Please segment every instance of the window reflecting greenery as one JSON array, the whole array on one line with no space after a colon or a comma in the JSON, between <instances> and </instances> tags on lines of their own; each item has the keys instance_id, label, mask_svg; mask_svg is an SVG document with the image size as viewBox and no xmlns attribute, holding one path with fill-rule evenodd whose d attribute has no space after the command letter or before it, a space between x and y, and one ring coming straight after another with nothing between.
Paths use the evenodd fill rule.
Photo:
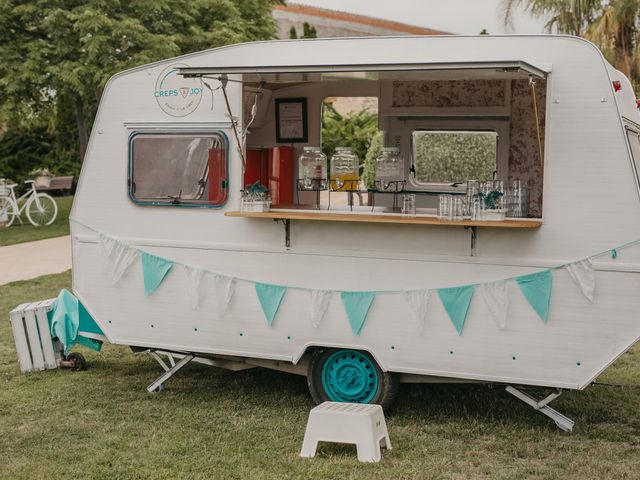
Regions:
<instances>
[{"instance_id":1,"label":"window reflecting greenery","mask_svg":"<svg viewBox=\"0 0 640 480\"><path fill-rule=\"evenodd\" d=\"M415 168L415 178L418 183L463 183L470 179L481 180L491 179L496 168L498 136L496 132L490 131L415 131L412 136L413 154L413 160Z\"/></svg>"}]
</instances>

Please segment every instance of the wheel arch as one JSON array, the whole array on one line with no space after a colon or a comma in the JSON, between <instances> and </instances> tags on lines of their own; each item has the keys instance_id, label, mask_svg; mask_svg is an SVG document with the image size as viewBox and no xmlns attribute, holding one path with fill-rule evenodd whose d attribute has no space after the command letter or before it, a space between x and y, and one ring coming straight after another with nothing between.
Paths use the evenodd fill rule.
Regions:
<instances>
[{"instance_id":1,"label":"wheel arch","mask_svg":"<svg viewBox=\"0 0 640 480\"><path fill-rule=\"evenodd\" d=\"M302 347L292 359L292 363L295 365L306 355L312 355L316 350L333 348L338 349L348 349L366 352L370 354L383 372L389 371L376 353L374 349L369 346L353 344L343 343L308 342L302 346Z\"/></svg>"}]
</instances>

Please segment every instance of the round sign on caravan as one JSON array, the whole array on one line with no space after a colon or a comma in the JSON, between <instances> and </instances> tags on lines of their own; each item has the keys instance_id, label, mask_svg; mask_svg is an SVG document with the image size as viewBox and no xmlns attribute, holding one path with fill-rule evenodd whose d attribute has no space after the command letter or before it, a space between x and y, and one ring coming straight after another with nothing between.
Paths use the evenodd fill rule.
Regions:
<instances>
[{"instance_id":1,"label":"round sign on caravan","mask_svg":"<svg viewBox=\"0 0 640 480\"><path fill-rule=\"evenodd\" d=\"M160 74L156 81L154 95L158 104L163 111L169 115L177 117L183 117L192 113L199 105L202 99L203 93L203 87L200 79L194 78L186 78L178 74L179 68L189 66L185 64L173 64L164 69Z\"/></svg>"}]
</instances>

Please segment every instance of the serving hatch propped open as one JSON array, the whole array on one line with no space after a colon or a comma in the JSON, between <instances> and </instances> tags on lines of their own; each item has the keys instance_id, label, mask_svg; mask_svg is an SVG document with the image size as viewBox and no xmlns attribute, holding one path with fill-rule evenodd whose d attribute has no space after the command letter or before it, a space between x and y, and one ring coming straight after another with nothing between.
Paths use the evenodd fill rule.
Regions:
<instances>
[{"instance_id":1,"label":"serving hatch propped open","mask_svg":"<svg viewBox=\"0 0 640 480\"><path fill-rule=\"evenodd\" d=\"M477 227L490 227L536 229L541 226L544 113L546 100L546 80L552 69L551 65L522 59L423 62L413 61L354 62L343 59L325 63L302 63L295 60L278 64L243 64L230 58L214 65L180 67L177 72L184 77L220 81L223 89L228 82L242 84L244 93L243 135L235 134L245 142L245 185L261 182L275 192L272 212L226 211L227 216L254 218L269 218L282 221L286 230L286 247L290 246L289 224L292 220L462 226L471 232L471 255L476 253ZM372 184L347 189L349 212L342 211L331 201L332 191L338 190L331 181L326 193L300 187L302 166L297 168L296 160L302 153L302 145L323 146L322 123L316 120L324 115L323 99L343 97L366 96L377 98L378 129L384 132L384 145L393 145L399 149L406 164L401 188L397 188L392 200ZM532 218L517 218L501 223L458 218L454 222L435 217L437 194L462 194L469 176L441 175L435 181L431 172L422 172L419 167L425 163L416 147L418 141L443 142L457 135L472 143L479 132L491 134L495 154L488 174L508 181L517 176L513 165L526 169L527 181L534 191ZM304 101L304 132L309 134L292 142L273 137L273 130L278 131L278 101ZM399 215L398 193L417 195L418 215L408 217ZM285 163L274 164L272 149L288 159ZM267 110L261 113L262 121L255 123L256 112L251 108ZM447 168L455 172L457 168L453 159ZM228 111L229 117L239 118L238 112ZM438 138L425 136L430 132L440 134ZM524 149L527 159L517 158ZM258 99L259 94L268 99L262 103ZM517 145L511 142L514 133L517 137ZM360 204L354 207L355 194ZM269 172L278 169L277 177Z\"/></svg>"}]
</instances>

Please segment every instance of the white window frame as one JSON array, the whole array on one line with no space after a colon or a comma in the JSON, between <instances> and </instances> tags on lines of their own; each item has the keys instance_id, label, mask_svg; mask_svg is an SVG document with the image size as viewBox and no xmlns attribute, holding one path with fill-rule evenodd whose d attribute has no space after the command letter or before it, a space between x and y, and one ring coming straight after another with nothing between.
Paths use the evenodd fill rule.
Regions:
<instances>
[{"instance_id":1,"label":"white window frame","mask_svg":"<svg viewBox=\"0 0 640 480\"><path fill-rule=\"evenodd\" d=\"M508 180L509 147L510 143L509 138L510 123L509 119L504 117L494 118L480 118L474 119L464 118L418 118L388 117L392 124L387 134L387 145L399 146L401 152L406 152L405 159L405 176L408 188L413 190L441 192L466 190L466 184L462 183L455 185L439 183L422 183L415 180L410 171L411 167L414 163L412 139L414 131L495 131L498 137L496 167L498 179Z\"/></svg>"},{"instance_id":2,"label":"white window frame","mask_svg":"<svg viewBox=\"0 0 640 480\"><path fill-rule=\"evenodd\" d=\"M634 123L626 119L625 118L624 125L625 135L630 158L631 165L634 176L636 182L636 186L640 194L640 173L638 169L640 166L640 158L635 158L634 154L634 150L631 144L632 140L629 136L634 136L640 147L640 127Z\"/></svg>"}]
</instances>

